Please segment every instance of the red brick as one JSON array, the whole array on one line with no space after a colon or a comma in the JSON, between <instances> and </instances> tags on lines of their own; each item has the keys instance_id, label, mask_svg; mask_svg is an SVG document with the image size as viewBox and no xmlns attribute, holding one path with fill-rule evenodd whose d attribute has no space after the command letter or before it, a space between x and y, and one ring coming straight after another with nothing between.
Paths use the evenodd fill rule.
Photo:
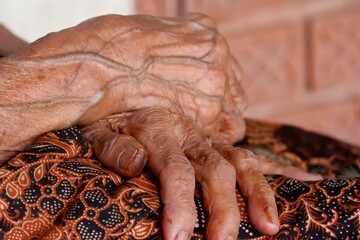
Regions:
<instances>
[{"instance_id":1,"label":"red brick","mask_svg":"<svg viewBox=\"0 0 360 240\"><path fill-rule=\"evenodd\" d=\"M289 98L303 91L305 87L304 70L302 50L302 39L301 30L298 25L288 24L284 24L267 28L260 31L256 31L249 34L234 36L228 40L231 50L239 61L244 73L242 81L245 91L248 97L250 106L256 103L279 99Z\"/></svg>"},{"instance_id":2,"label":"red brick","mask_svg":"<svg viewBox=\"0 0 360 240\"><path fill-rule=\"evenodd\" d=\"M135 0L135 6L137 15L138 14L144 14L158 16L164 16L173 17L179 14L180 14L180 12L179 5L177 0L153 0L149 1L145 0Z\"/></svg>"},{"instance_id":3,"label":"red brick","mask_svg":"<svg viewBox=\"0 0 360 240\"><path fill-rule=\"evenodd\" d=\"M322 16L313 20L310 25L311 43L311 52L313 64L310 65L312 86L315 90L318 89L330 87L334 87L351 82L359 82L360 70L360 7L354 10L350 10L336 14Z\"/></svg>"}]
</instances>

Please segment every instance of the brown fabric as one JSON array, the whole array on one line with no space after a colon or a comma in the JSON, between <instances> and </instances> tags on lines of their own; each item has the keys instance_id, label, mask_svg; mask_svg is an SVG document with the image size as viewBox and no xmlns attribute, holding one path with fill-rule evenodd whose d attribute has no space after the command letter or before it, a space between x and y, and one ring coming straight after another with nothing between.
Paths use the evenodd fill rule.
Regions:
<instances>
[{"instance_id":1,"label":"brown fabric","mask_svg":"<svg viewBox=\"0 0 360 240\"><path fill-rule=\"evenodd\" d=\"M147 169L137 178L125 179L104 168L93 155L90 145L83 140L76 127L51 132L39 138L34 145L12 159L0 169L0 237L6 239L28 239L32 238L47 239L157 239L160 235L161 204L158 193L157 182ZM358 239L359 234L360 200L360 182L359 173L360 149L316 134L303 131L297 128L252 121L247 121L247 131L245 139L237 144L250 149L259 155L263 155L276 161L297 166L332 177L336 177L317 182L306 183L280 176L268 176L268 180L276 195L281 226L279 233L275 237L262 236L251 226L247 214L246 202L237 191L237 195L242 218L239 233L239 239ZM203 239L206 220L201 199L201 191L197 189L194 197L198 213L198 219L194 230L193 239Z\"/></svg>"}]
</instances>

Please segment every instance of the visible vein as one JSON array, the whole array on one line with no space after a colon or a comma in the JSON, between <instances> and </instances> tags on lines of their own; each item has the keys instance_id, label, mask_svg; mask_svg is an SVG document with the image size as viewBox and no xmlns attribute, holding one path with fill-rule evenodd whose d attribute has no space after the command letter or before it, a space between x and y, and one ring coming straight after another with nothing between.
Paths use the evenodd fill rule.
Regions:
<instances>
[{"instance_id":1,"label":"visible vein","mask_svg":"<svg viewBox=\"0 0 360 240\"><path fill-rule=\"evenodd\" d=\"M83 98L62 98L49 101L42 101L27 103L23 104L9 105L0 105L0 110L9 111L13 110L14 111L22 110L26 109L35 108L52 107L51 106L65 103L78 102L76 103L83 102L91 102L91 98L94 98L96 94L95 93L94 97L89 97L85 99Z\"/></svg>"},{"instance_id":2,"label":"visible vein","mask_svg":"<svg viewBox=\"0 0 360 240\"><path fill-rule=\"evenodd\" d=\"M66 63L79 61L88 60L94 61L112 68L128 72L132 71L132 69L129 65L122 64L110 59L95 53L87 52L89 53L74 53L63 55L56 56L49 58L45 59L27 60L23 60L17 61L17 64L21 63L32 66L37 67L42 67L50 65Z\"/></svg>"}]
</instances>

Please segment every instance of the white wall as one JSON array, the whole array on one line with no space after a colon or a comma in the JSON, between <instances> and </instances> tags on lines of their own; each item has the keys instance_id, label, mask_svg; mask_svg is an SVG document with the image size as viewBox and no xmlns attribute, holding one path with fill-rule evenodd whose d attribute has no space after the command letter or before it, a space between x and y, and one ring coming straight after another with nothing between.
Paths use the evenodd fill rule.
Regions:
<instances>
[{"instance_id":1,"label":"white wall","mask_svg":"<svg viewBox=\"0 0 360 240\"><path fill-rule=\"evenodd\" d=\"M17 35L30 42L35 40L45 35L50 32L54 32L67 27L73 26L89 18L101 15L112 13L126 15L134 13L134 0L0 0L0 22L10 29Z\"/></svg>"}]
</instances>

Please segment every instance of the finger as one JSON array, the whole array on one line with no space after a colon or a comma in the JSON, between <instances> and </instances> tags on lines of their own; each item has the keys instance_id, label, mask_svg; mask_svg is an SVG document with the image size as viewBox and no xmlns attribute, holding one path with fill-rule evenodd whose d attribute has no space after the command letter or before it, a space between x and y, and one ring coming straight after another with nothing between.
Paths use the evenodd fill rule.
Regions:
<instances>
[{"instance_id":1,"label":"finger","mask_svg":"<svg viewBox=\"0 0 360 240\"><path fill-rule=\"evenodd\" d=\"M235 194L236 188L236 176L234 167L230 164L217 152L211 148L209 144L202 142L184 150L186 155L192 163L195 170L196 180L200 183L203 195L205 209L208 217L206 229L206 235L208 239L235 239L237 238L240 221L240 214Z\"/></svg>"},{"instance_id":2,"label":"finger","mask_svg":"<svg viewBox=\"0 0 360 240\"><path fill-rule=\"evenodd\" d=\"M274 174L283 175L288 177L297 179L301 181L316 181L321 180L324 178L319 174L313 173L309 173L297 167L287 165L278 163L271 160L261 155L257 155L257 157L259 161L261 170L263 174Z\"/></svg>"},{"instance_id":3,"label":"finger","mask_svg":"<svg viewBox=\"0 0 360 240\"><path fill-rule=\"evenodd\" d=\"M125 177L134 177L140 174L147 162L147 153L144 147L134 138L130 136L113 132L112 130L105 125L101 124L93 124L81 130L85 138L90 142L97 157L102 164L113 171Z\"/></svg>"},{"instance_id":4,"label":"finger","mask_svg":"<svg viewBox=\"0 0 360 240\"><path fill-rule=\"evenodd\" d=\"M144 125L129 124L122 131L133 136L141 143L145 146L148 153L148 165L150 169L160 181L160 194L163 205L162 220L162 233L165 239L189 239L193 231L196 221L196 209L194 200L195 180L194 171L178 143L178 141L171 131L166 131L167 127L172 126L172 124L167 124L162 117L162 112L152 115L155 112L138 111L140 117L145 119Z\"/></svg>"},{"instance_id":5,"label":"finger","mask_svg":"<svg viewBox=\"0 0 360 240\"><path fill-rule=\"evenodd\" d=\"M259 232L268 235L273 235L277 233L279 229L279 222L277 209L273 192L261 171L259 163L254 154L247 150L233 147L233 146L226 144L217 144L212 146L236 168L236 179L242 193L248 200L248 210L250 221Z\"/></svg>"}]
</instances>

